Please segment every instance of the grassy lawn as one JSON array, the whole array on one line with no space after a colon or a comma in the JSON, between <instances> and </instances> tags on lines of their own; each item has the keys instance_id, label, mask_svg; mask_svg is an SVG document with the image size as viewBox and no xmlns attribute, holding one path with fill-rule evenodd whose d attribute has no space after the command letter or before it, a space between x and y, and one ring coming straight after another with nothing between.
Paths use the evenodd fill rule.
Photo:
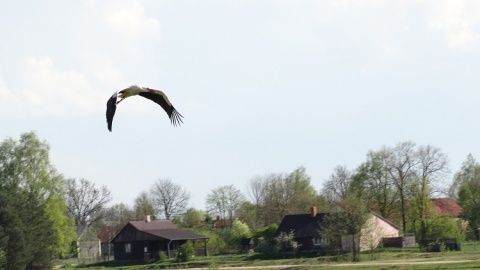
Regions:
<instances>
[{"instance_id":1,"label":"grassy lawn","mask_svg":"<svg viewBox=\"0 0 480 270\"><path fill-rule=\"evenodd\" d=\"M203 257L198 257L187 263L176 263L172 261L147 263L132 262L128 263L111 261L98 263L80 263L76 260L59 261L55 262L57 269L122 269L126 270L141 269L171 269L202 268L213 269L227 267L251 267L251 269L266 267L288 269L392 269L480 269L480 247L479 243L467 242L462 244L462 251L456 252L452 251L440 252L425 252L415 248L408 248L402 249L398 248L378 249L373 252L368 251L361 254L359 263L351 263L351 255L347 254L339 256L298 256L295 258L274 258L265 256L261 254L253 254L223 255Z\"/></svg>"}]
</instances>

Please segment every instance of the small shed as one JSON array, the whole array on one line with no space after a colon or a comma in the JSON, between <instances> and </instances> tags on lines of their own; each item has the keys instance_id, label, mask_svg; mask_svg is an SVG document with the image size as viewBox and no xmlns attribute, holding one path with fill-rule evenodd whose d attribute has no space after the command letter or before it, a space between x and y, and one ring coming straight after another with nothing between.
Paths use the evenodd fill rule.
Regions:
<instances>
[{"instance_id":1,"label":"small shed","mask_svg":"<svg viewBox=\"0 0 480 270\"><path fill-rule=\"evenodd\" d=\"M160 251L165 253L169 258L173 258L176 250L188 240L192 240L195 251L195 256L207 256L207 245L208 237L180 229L169 220L152 220L148 217L142 221L129 221L112 240L115 260L141 260L158 259Z\"/></svg>"},{"instance_id":2,"label":"small shed","mask_svg":"<svg viewBox=\"0 0 480 270\"><path fill-rule=\"evenodd\" d=\"M242 238L240 245L241 243L241 251L244 252L248 252L253 249L254 243L253 238L244 238L243 240Z\"/></svg>"}]
</instances>

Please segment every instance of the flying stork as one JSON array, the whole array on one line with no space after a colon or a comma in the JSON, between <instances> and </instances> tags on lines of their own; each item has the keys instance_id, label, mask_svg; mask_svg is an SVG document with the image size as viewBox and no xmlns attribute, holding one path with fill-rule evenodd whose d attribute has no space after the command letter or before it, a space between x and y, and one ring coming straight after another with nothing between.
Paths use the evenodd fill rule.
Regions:
<instances>
[{"instance_id":1,"label":"flying stork","mask_svg":"<svg viewBox=\"0 0 480 270\"><path fill-rule=\"evenodd\" d=\"M139 95L145 98L149 99L158 104L164 109L171 121L174 126L180 125L183 121L182 120L183 116L176 110L170 102L165 94L161 91L135 85L129 87L118 92L116 92L111 96L107 102L106 119L107 119L108 129L111 133L112 129L112 125L117 105L122 101L128 97L132 96ZM118 96L121 100L116 101Z\"/></svg>"}]
</instances>

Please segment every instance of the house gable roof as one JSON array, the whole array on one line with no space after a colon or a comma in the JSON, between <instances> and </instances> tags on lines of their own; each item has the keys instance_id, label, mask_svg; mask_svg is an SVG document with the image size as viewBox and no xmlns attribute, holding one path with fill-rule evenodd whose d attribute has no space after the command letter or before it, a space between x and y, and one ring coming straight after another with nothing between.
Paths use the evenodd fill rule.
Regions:
<instances>
[{"instance_id":1,"label":"house gable roof","mask_svg":"<svg viewBox=\"0 0 480 270\"><path fill-rule=\"evenodd\" d=\"M110 242L115 242L118 236L121 235L124 230L129 227L133 228L136 231L145 235L149 235L154 237L148 237L153 239L178 240L208 239L209 237L180 229L174 224L168 220L156 220L152 221L131 221L125 225L115 237Z\"/></svg>"},{"instance_id":2,"label":"house gable roof","mask_svg":"<svg viewBox=\"0 0 480 270\"><path fill-rule=\"evenodd\" d=\"M97 236L101 243L108 243L117 233L119 229L119 227L117 226L103 226Z\"/></svg>"},{"instance_id":3,"label":"house gable roof","mask_svg":"<svg viewBox=\"0 0 480 270\"><path fill-rule=\"evenodd\" d=\"M387 219L378 214L374 212L372 212L370 213L383 221L388 224L395 229L400 230L401 228Z\"/></svg>"},{"instance_id":4,"label":"house gable roof","mask_svg":"<svg viewBox=\"0 0 480 270\"><path fill-rule=\"evenodd\" d=\"M323 220L323 219L326 214L322 213L317 213L314 218L309 214L305 214L287 215L283 218L277 230L274 235L275 237L279 236L281 232L288 233L293 230L295 238L308 237L314 237L319 235L319 225Z\"/></svg>"},{"instance_id":5,"label":"house gable roof","mask_svg":"<svg viewBox=\"0 0 480 270\"><path fill-rule=\"evenodd\" d=\"M277 230L274 235L275 237L279 236L281 232L289 232L293 230L295 238L310 237L314 237L319 236L320 225L324 219L328 214L326 213L317 213L315 217L312 218L310 214L286 215L282 220ZM371 216L372 215L380 219L395 229L399 230L401 228L391 222L378 214L371 212Z\"/></svg>"}]
</instances>

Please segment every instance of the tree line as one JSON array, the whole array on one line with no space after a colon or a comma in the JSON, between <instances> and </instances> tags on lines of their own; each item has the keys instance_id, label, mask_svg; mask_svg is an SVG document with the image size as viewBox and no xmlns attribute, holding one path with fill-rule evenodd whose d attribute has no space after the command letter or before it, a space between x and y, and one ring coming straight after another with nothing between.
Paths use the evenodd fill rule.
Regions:
<instances>
[{"instance_id":1,"label":"tree line","mask_svg":"<svg viewBox=\"0 0 480 270\"><path fill-rule=\"evenodd\" d=\"M137 195L132 206L122 203L110 205L112 194L105 186L98 187L88 179L65 178L49 161L49 145L38 138L34 132L22 133L19 140L8 138L0 144L0 265L7 265L9 269L42 269L49 265L52 258L72 256L76 251L75 243L84 228L100 228L105 225L120 227L130 220L142 219L149 214L154 219L169 219L183 228L203 233L210 237L209 246L215 251L238 246L238 239L249 236L257 238L271 237L277 225L286 214L308 213L311 206L316 206L319 212L336 212L343 207L345 213L353 213L346 219L355 220L354 214L374 211L401 226L403 234L415 234L419 240L425 240L445 221L433 209L431 198L448 195L463 207L462 218L468 221L468 228L451 228L452 233L458 235L477 236L480 223L480 200L475 196L480 188L480 165L471 154L448 185L448 156L439 149L430 145L418 145L409 141L399 143L392 147L385 146L378 150L368 152L365 160L356 168L350 170L345 166L338 165L319 190L315 189L305 167L299 167L290 173L273 173L255 176L249 180L244 192L233 185L223 185L212 190L205 199L205 211L190 207L190 192L170 179L160 178L150 187ZM212 225L221 226L222 230L212 230ZM349 220L342 220L346 226Z\"/></svg>"}]
</instances>

